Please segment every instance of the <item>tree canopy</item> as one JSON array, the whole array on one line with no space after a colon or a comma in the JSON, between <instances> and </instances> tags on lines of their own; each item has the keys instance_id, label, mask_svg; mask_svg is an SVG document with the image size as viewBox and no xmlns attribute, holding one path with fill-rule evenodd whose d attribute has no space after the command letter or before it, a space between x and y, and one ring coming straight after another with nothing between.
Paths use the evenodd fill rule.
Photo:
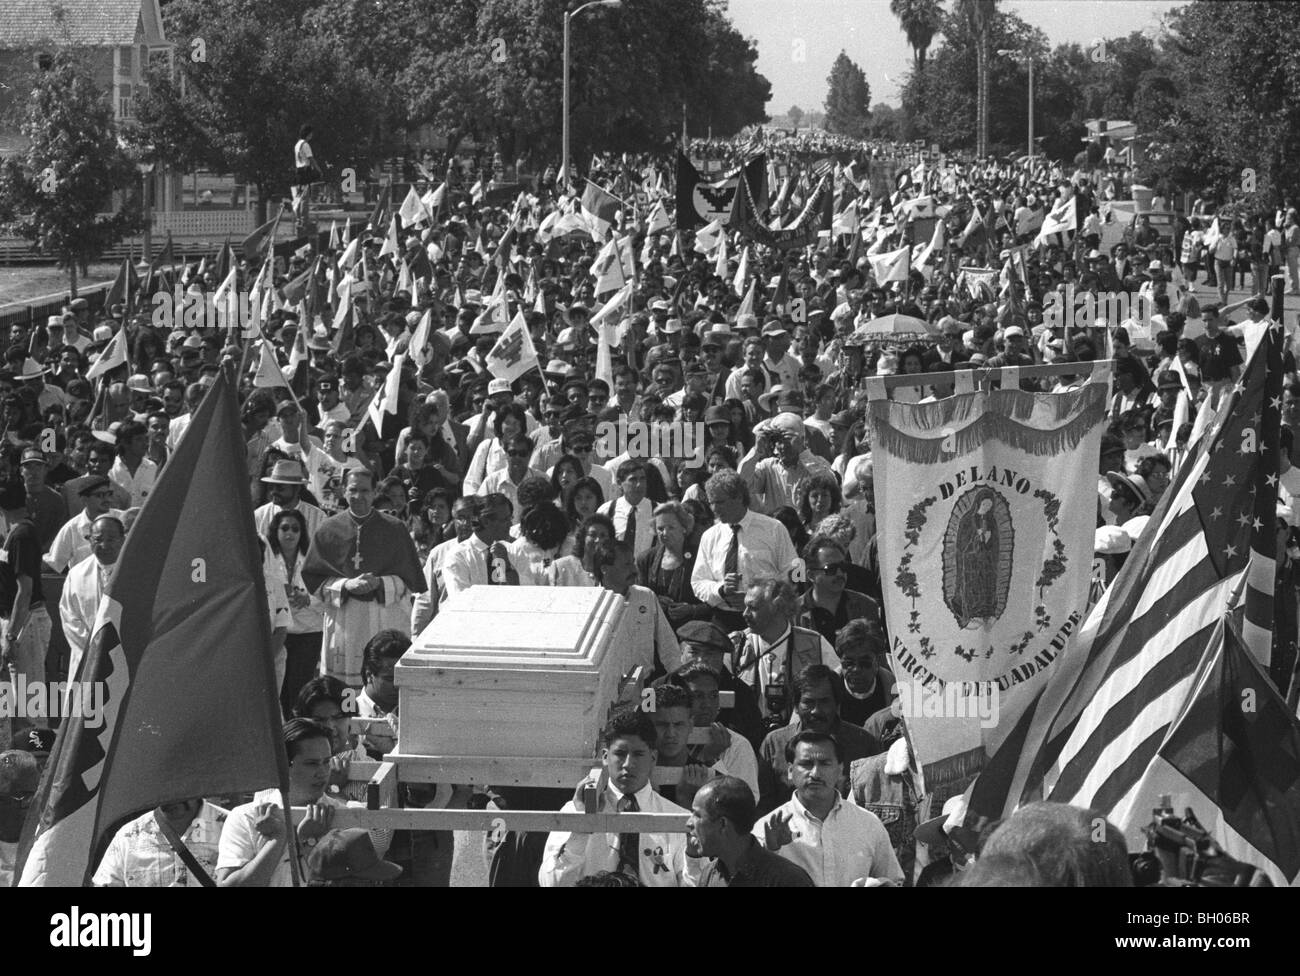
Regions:
<instances>
[{"instance_id":1,"label":"tree canopy","mask_svg":"<svg viewBox=\"0 0 1300 976\"><path fill-rule=\"evenodd\" d=\"M832 66L831 73L827 80L828 92L825 103L826 115L826 127L829 132L857 137L865 137L870 116L870 90L862 69L842 50Z\"/></svg>"}]
</instances>

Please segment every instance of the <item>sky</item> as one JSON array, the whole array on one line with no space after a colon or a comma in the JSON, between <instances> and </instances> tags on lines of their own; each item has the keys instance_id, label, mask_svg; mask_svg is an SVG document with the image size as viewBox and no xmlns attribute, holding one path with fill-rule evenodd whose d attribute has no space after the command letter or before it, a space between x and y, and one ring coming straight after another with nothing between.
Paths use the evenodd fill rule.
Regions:
<instances>
[{"instance_id":1,"label":"sky","mask_svg":"<svg viewBox=\"0 0 1300 976\"><path fill-rule=\"evenodd\" d=\"M756 69L772 83L772 97L767 106L768 115L782 116L792 104L806 111L823 111L830 67L842 48L864 71L871 91L871 102L899 106L901 85L912 64L912 52L887 0L728 0L729 16L741 34L756 41L759 55ZM1014 12L1026 22L1045 31L1051 45L1073 42L1085 45L1102 36L1116 37L1158 26L1162 14L1184 4L1159 0L1003 0L1001 7ZM944 5L950 11L955 0L945 0Z\"/></svg>"}]
</instances>

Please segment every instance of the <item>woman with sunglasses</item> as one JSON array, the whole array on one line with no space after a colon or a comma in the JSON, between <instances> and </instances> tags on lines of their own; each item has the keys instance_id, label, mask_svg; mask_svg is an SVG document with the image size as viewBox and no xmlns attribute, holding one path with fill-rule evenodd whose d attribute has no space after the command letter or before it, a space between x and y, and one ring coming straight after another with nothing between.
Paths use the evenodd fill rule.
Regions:
<instances>
[{"instance_id":1,"label":"woman with sunglasses","mask_svg":"<svg viewBox=\"0 0 1300 976\"><path fill-rule=\"evenodd\" d=\"M862 618L879 625L881 621L880 609L875 600L863 593L848 589L847 576L850 565L849 557L839 542L825 535L814 536L803 551L810 585L801 600L798 625L818 632L834 647L836 634L851 620Z\"/></svg>"},{"instance_id":2,"label":"woman with sunglasses","mask_svg":"<svg viewBox=\"0 0 1300 976\"><path fill-rule=\"evenodd\" d=\"M289 715L300 690L319 672L321 653L324 604L309 592L302 579L301 570L310 542L306 520L300 511L290 509L279 512L271 520L267 533L267 560L278 562L283 572L291 617L285 640L286 659L285 676L280 696L284 714Z\"/></svg>"}]
</instances>

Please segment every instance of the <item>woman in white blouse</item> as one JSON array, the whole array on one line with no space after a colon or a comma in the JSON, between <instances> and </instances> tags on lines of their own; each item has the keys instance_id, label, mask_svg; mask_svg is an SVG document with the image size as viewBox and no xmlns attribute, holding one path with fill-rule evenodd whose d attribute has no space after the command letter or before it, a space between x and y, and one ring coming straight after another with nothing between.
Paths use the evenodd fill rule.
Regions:
<instances>
[{"instance_id":1,"label":"woman in white blouse","mask_svg":"<svg viewBox=\"0 0 1300 976\"><path fill-rule=\"evenodd\" d=\"M598 586L593 566L594 549L600 545L607 545L614 540L616 533L612 520L607 516L597 513L588 517L577 529L573 554L559 558L549 567L550 585L563 586Z\"/></svg>"},{"instance_id":2,"label":"woman in white blouse","mask_svg":"<svg viewBox=\"0 0 1300 976\"><path fill-rule=\"evenodd\" d=\"M301 568L310 544L305 518L298 510L286 510L275 514L268 528L266 557L269 565L268 576L277 576L283 580L290 607L291 619L285 642L287 656L285 676L281 692L281 701L285 714L290 714L301 688L320 672L324 604L307 590L302 578Z\"/></svg>"}]
</instances>

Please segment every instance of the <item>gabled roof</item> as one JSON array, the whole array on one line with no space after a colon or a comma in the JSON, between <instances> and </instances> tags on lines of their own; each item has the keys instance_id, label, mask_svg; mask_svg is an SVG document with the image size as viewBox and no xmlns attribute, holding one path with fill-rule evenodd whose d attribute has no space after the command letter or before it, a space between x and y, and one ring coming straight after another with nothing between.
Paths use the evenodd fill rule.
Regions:
<instances>
[{"instance_id":1,"label":"gabled roof","mask_svg":"<svg viewBox=\"0 0 1300 976\"><path fill-rule=\"evenodd\" d=\"M0 49L24 49L41 46L69 45L79 47L125 46L135 44L138 29L143 29L142 16L150 23L154 23L152 8L158 0L2 0L0 14Z\"/></svg>"}]
</instances>

